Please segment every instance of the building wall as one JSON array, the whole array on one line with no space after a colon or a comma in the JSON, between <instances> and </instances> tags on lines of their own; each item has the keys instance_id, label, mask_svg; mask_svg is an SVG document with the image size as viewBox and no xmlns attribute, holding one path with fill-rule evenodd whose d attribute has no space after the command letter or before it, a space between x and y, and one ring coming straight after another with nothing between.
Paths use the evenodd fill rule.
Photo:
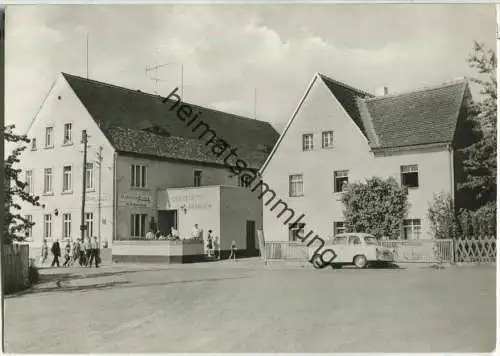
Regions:
<instances>
[{"instance_id":1,"label":"building wall","mask_svg":"<svg viewBox=\"0 0 500 356\"><path fill-rule=\"evenodd\" d=\"M370 150L367 139L321 80L317 78L292 123L263 173L263 181L276 192L276 198L263 208L264 220L264 231L266 240L277 240L284 241L289 239L288 225L282 224L290 215L286 212L280 219L276 216L283 208L270 209L279 198L285 201L294 211L294 217L287 222L291 223L302 214L306 216L300 221L306 223L305 232L312 230L324 238L333 235L333 221L343 221L343 206L340 200L340 193L334 193L334 170L349 170L349 182L362 181L373 176L386 177L393 176L400 182L400 165L418 164L419 174L419 188L409 190L409 199L410 207L408 217L421 219L423 239L427 235L429 226L426 215L428 202L432 200L433 194L442 190L450 191L451 183L449 170L441 167L450 167L450 153L445 150L422 150L375 157ZM289 197L289 175L302 174L304 195L300 197ZM334 130L334 148L322 149L322 131ZM314 149L310 151L302 151L302 134L313 133ZM269 193L262 198L266 204Z\"/></svg>"},{"instance_id":2,"label":"building wall","mask_svg":"<svg viewBox=\"0 0 500 356\"><path fill-rule=\"evenodd\" d=\"M129 239L131 214L148 214L147 227L152 217L158 222L157 205L157 190L190 187L194 186L194 170L202 170L202 179L201 186L224 185L230 185L237 186L238 178L232 174L228 168L208 165L174 161L161 161L138 157L119 155L117 161L117 194L118 198L117 221L117 239ZM147 188L137 188L131 187L131 164L147 166ZM187 236L185 231L179 231L180 237ZM186 228L179 220L179 227ZM182 211L177 216L182 220ZM193 226L188 226L190 232Z\"/></svg>"},{"instance_id":3,"label":"building wall","mask_svg":"<svg viewBox=\"0 0 500 356\"><path fill-rule=\"evenodd\" d=\"M230 250L231 242L234 240L238 249L248 249L246 237L247 235L246 226L247 220L253 220L255 223L256 230L262 230L263 226L262 201L259 199L257 194L246 188L238 187L231 187L223 186L221 189L221 230L220 232L221 250ZM254 245L257 250L259 246L256 231Z\"/></svg>"},{"instance_id":4,"label":"building wall","mask_svg":"<svg viewBox=\"0 0 500 356\"><path fill-rule=\"evenodd\" d=\"M110 239L112 235L112 180L107 178L112 175L113 167L113 154L114 150L62 76L59 76L49 93L27 134L29 138L35 138L37 142L37 150L32 152L30 143L21 156L22 179L25 180L25 170L33 170L33 194L40 196L40 203L45 204L45 208L34 206L22 202L22 214L31 215L35 224L32 230L33 236L32 246L41 246L43 231L43 214L52 214L52 229L54 238L62 238L63 228L63 213L71 213L71 238L80 237L80 226L82 186L83 153L81 144L82 130L86 129L89 136L89 145L87 162L93 162L94 189L86 193L86 212L94 213L94 235L97 235L99 223L98 219L99 185L101 183L101 222L100 226L102 239ZM72 165L72 193L62 193L63 175L63 166ZM43 194L45 168L53 168L53 194L47 196ZM54 126L54 143L53 148L45 148L45 130L47 126ZM72 145L63 145L64 123L72 123ZM97 155L99 147L102 147L101 182L99 182L99 171ZM54 213L55 209L59 212L57 217Z\"/></svg>"},{"instance_id":5,"label":"building wall","mask_svg":"<svg viewBox=\"0 0 500 356\"><path fill-rule=\"evenodd\" d=\"M221 229L221 211L220 207L221 203L220 186L206 186L208 187L177 188L169 189L158 192L158 200L157 204L158 210L177 210L178 222L178 230L180 238L184 239L191 238L194 224L198 224L198 228L202 230L203 239L206 240L209 230L213 231L214 236L219 236ZM205 242L204 247L207 247Z\"/></svg>"}]
</instances>

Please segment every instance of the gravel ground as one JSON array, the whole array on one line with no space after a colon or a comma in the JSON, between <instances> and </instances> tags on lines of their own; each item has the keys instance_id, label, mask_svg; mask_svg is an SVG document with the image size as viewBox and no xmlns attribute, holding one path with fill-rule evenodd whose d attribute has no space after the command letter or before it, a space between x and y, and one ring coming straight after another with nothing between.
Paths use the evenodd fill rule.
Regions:
<instances>
[{"instance_id":1,"label":"gravel ground","mask_svg":"<svg viewBox=\"0 0 500 356\"><path fill-rule=\"evenodd\" d=\"M443 269L422 268L415 265L400 269L367 269L317 270L298 264L270 263L267 267L258 261L239 261L235 263L223 262L187 265L117 265L95 269L42 269L42 283L25 292L5 298L5 351L18 353L181 352L487 352L494 350L496 330L495 266L448 267Z\"/></svg>"}]
</instances>

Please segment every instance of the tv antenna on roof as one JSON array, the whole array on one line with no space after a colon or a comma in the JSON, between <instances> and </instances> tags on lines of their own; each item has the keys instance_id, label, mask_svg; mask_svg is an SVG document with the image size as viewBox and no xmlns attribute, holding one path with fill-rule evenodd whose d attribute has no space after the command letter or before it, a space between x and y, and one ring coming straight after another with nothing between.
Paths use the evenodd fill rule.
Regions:
<instances>
[{"instance_id":1,"label":"tv antenna on roof","mask_svg":"<svg viewBox=\"0 0 500 356\"><path fill-rule=\"evenodd\" d=\"M161 68L173 65L176 65L177 69L177 79L176 77L178 83L178 77L179 67L180 65L181 77L181 85L180 83L181 98L183 101L183 63L173 62L169 62L161 64L157 64L153 66L146 66L145 71L146 73L150 72L154 73L153 77L150 77L151 80L155 81L155 93L159 95L160 84L161 82L165 82L168 80L164 80L158 77L158 70ZM159 47L155 48L158 52L159 48Z\"/></svg>"}]
</instances>

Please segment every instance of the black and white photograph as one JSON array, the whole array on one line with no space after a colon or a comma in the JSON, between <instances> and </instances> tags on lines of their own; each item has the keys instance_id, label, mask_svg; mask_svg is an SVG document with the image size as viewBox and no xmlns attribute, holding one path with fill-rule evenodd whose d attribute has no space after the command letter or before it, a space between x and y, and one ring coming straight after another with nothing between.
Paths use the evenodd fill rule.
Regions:
<instances>
[{"instance_id":1,"label":"black and white photograph","mask_svg":"<svg viewBox=\"0 0 500 356\"><path fill-rule=\"evenodd\" d=\"M1 244L3 352L14 354L194 353L492 353L497 347L497 69L498 13L494 3L243 3L202 2L151 4L4 5L0 42L4 107L4 206Z\"/></svg>"}]
</instances>

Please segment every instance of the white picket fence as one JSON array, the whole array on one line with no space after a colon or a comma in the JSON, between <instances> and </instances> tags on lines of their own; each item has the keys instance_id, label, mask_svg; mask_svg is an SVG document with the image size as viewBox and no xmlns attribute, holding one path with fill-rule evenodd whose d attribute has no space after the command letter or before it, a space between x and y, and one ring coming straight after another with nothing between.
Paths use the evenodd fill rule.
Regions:
<instances>
[{"instance_id":1,"label":"white picket fence","mask_svg":"<svg viewBox=\"0 0 500 356\"><path fill-rule=\"evenodd\" d=\"M381 246L387 247L393 251L395 258L395 262L406 263L414 262L417 263L465 263L469 262L484 263L496 262L496 238L474 238L476 239L458 240L447 239L437 240L433 239L417 240L383 240L379 242ZM294 260L307 261L309 258L307 245L301 242L279 241L265 241L266 258L269 260Z\"/></svg>"}]
</instances>

